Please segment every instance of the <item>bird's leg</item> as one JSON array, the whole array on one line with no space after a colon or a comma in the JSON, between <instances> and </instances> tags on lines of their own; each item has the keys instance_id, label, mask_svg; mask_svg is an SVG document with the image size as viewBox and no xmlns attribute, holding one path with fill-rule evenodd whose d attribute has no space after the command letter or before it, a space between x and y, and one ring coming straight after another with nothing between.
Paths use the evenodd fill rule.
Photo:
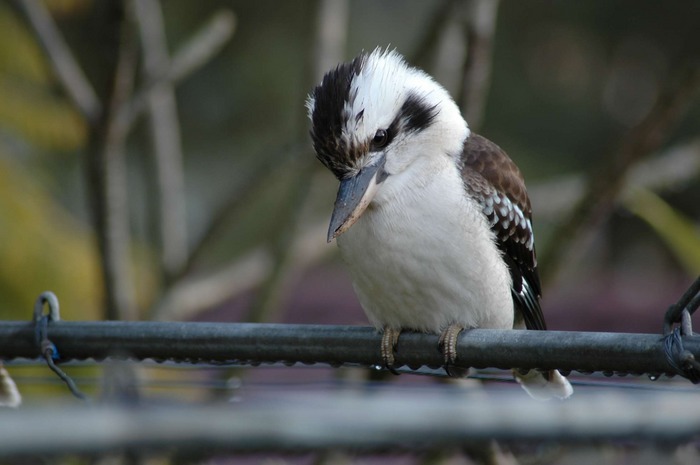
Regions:
<instances>
[{"instance_id":1,"label":"bird's leg","mask_svg":"<svg viewBox=\"0 0 700 465\"><path fill-rule=\"evenodd\" d=\"M461 370L453 371L455 370L451 367L457 359L457 342L459 334L464 330L464 327L458 324L450 324L441 334L439 340L439 347L444 356L445 364L445 370L449 376L461 376Z\"/></svg>"},{"instance_id":2,"label":"bird's leg","mask_svg":"<svg viewBox=\"0 0 700 465\"><path fill-rule=\"evenodd\" d=\"M394 368L395 360L394 353L397 345L401 330L387 326L384 326L381 343L381 354L384 365L388 370L395 374L398 374Z\"/></svg>"}]
</instances>

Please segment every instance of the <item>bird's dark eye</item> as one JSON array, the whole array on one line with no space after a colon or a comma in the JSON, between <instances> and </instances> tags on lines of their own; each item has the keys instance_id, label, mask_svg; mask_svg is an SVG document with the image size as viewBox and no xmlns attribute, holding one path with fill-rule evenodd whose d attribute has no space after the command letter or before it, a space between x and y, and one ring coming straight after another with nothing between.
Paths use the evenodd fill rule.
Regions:
<instances>
[{"instance_id":1,"label":"bird's dark eye","mask_svg":"<svg viewBox=\"0 0 700 465\"><path fill-rule=\"evenodd\" d=\"M373 137L371 145L373 150L377 150L382 148L387 145L389 139L387 131L383 129L379 129L375 134L374 139Z\"/></svg>"}]
</instances>

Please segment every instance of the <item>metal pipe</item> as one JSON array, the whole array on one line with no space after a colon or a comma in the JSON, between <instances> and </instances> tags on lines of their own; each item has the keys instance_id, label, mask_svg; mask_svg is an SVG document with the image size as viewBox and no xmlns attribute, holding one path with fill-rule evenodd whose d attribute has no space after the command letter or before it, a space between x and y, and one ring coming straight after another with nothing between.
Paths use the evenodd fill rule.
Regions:
<instances>
[{"instance_id":1,"label":"metal pipe","mask_svg":"<svg viewBox=\"0 0 700 465\"><path fill-rule=\"evenodd\" d=\"M354 451L431 450L467 444L471 441L523 441L544 440L582 443L625 439L675 444L691 440L700 430L700 405L697 393L638 393L623 395L618 391L599 391L594 394L582 393L565 402L535 402L522 395L448 388L444 385L427 393L401 390L394 387L367 395L367 391L308 392L245 400L238 403L158 407L142 405L137 408L106 406L61 408L47 406L4 412L0 417L0 457L41 454L94 453L113 450L150 451L165 449L207 455L224 452L287 451L296 452L334 448L349 448Z\"/></svg>"},{"instance_id":2,"label":"metal pipe","mask_svg":"<svg viewBox=\"0 0 700 465\"><path fill-rule=\"evenodd\" d=\"M90 358L100 360L109 357L197 363L203 361L254 364L275 362L340 365L344 364L381 365L379 334L373 328L357 326L184 322L128 322L118 321L78 322L59 321L47 323L48 338L57 346L61 361ZM665 357L661 336L653 334L498 330L473 329L463 333L459 338L457 366L481 368L534 368L619 373L674 374ZM403 333L398 344L396 363L413 368L442 366L443 358L438 349L438 338L434 334ZM34 324L25 322L0 322L0 359L37 358L40 349L36 347ZM700 359L700 336L683 337L685 349Z\"/></svg>"}]
</instances>

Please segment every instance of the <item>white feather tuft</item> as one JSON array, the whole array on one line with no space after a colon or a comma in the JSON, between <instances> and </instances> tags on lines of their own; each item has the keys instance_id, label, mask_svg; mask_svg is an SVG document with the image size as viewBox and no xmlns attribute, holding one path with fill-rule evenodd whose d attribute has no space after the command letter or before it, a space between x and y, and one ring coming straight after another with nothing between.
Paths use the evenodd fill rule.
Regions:
<instances>
[{"instance_id":1,"label":"white feather tuft","mask_svg":"<svg viewBox=\"0 0 700 465\"><path fill-rule=\"evenodd\" d=\"M565 399L569 397L573 394L573 389L569 381L556 370L548 372L550 380L547 380L543 373L536 370L530 370L525 375L513 369L515 378L524 390L534 399L543 401L553 399L551 398Z\"/></svg>"},{"instance_id":2,"label":"white feather tuft","mask_svg":"<svg viewBox=\"0 0 700 465\"><path fill-rule=\"evenodd\" d=\"M315 106L315 99L312 95L308 95L306 100L305 103L305 107L307 111L307 117L311 120L313 119L312 118Z\"/></svg>"},{"instance_id":3,"label":"white feather tuft","mask_svg":"<svg viewBox=\"0 0 700 465\"><path fill-rule=\"evenodd\" d=\"M7 407L14 408L19 407L22 401L21 395L14 381L4 367L0 364L0 407Z\"/></svg>"}]
</instances>

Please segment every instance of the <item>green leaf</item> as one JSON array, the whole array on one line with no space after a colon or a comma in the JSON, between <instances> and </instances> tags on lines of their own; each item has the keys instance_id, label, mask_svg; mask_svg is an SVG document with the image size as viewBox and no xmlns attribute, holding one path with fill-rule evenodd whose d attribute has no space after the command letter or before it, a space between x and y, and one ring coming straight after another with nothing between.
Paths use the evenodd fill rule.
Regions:
<instances>
[{"instance_id":1,"label":"green leaf","mask_svg":"<svg viewBox=\"0 0 700 465\"><path fill-rule=\"evenodd\" d=\"M693 275L700 274L700 230L692 221L667 203L660 197L651 191L639 188L630 193L624 200L624 205L633 213L649 224L674 254L678 260L689 273Z\"/></svg>"},{"instance_id":2,"label":"green leaf","mask_svg":"<svg viewBox=\"0 0 700 465\"><path fill-rule=\"evenodd\" d=\"M0 301L5 319L30 319L34 301L41 292L52 289L59 297L62 317L66 319L93 319L99 317L102 288L94 237L88 227L78 221L44 190L39 181L18 164L0 152L0 258Z\"/></svg>"}]
</instances>

